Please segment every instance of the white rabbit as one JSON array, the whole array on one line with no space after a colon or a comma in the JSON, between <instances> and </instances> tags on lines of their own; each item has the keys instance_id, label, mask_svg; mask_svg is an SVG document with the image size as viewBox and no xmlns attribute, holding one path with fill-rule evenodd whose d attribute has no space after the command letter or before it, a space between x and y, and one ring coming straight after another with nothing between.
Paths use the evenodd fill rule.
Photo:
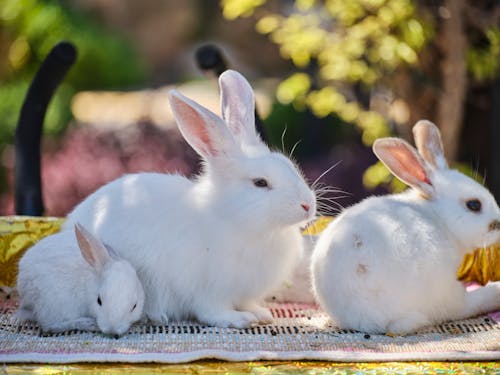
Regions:
<instances>
[{"instance_id":1,"label":"white rabbit","mask_svg":"<svg viewBox=\"0 0 500 375\"><path fill-rule=\"evenodd\" d=\"M114 335L116 339L128 330L131 324L141 318L144 304L144 291L135 271L128 262L120 258L110 249L94 237L80 225L75 224L75 234L71 231L61 232L42 239L27 251L20 260L17 284L20 297L20 306L16 314L17 318L23 321L28 320L37 321L41 326L42 330L56 332L73 329L86 330L93 330L97 328L106 334Z\"/></svg>"},{"instance_id":2,"label":"white rabbit","mask_svg":"<svg viewBox=\"0 0 500 375\"><path fill-rule=\"evenodd\" d=\"M150 319L157 322L194 318L203 323L224 327L245 327L257 322L269 322L272 318L269 310L259 305L259 301L289 275L302 251L301 226L314 217L316 209L315 196L294 164L282 154L270 151L256 133L254 123L254 95L249 83L238 72L228 70L221 75L219 81L222 93L222 118L175 91L169 92L170 103L180 131L186 140L203 159L203 171L194 181L178 175L150 173L127 175L100 188L80 204L68 217L68 225L79 220L113 247L136 268L146 292L145 312Z\"/></svg>"},{"instance_id":3,"label":"white rabbit","mask_svg":"<svg viewBox=\"0 0 500 375\"><path fill-rule=\"evenodd\" d=\"M320 304L340 327L372 333L406 334L425 326L449 320L465 318L500 308L500 282L495 282L472 292L466 292L465 288L456 278L456 273L463 256L476 248L493 244L500 240L500 209L488 190L470 178L448 167L443 152L439 129L429 121L419 121L413 129L415 140L420 154L410 145L401 139L393 138L378 139L374 144L373 149L378 158L388 167L391 172L412 188L400 194L369 198L347 209L329 225L318 241L312 257L312 273L314 290Z\"/></svg>"}]
</instances>

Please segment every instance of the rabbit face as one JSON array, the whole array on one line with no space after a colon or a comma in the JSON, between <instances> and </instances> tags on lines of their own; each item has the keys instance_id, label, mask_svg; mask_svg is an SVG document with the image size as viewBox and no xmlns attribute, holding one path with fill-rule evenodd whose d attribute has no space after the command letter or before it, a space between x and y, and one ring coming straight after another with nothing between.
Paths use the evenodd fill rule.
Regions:
<instances>
[{"instance_id":1,"label":"rabbit face","mask_svg":"<svg viewBox=\"0 0 500 375\"><path fill-rule=\"evenodd\" d=\"M97 295L94 296L93 307L99 329L105 334L122 335L128 330L131 324L140 319L143 311L144 301L144 291L135 271L129 263L123 260L119 260L114 262L104 269L100 282L100 287Z\"/></svg>"},{"instance_id":2,"label":"rabbit face","mask_svg":"<svg viewBox=\"0 0 500 375\"><path fill-rule=\"evenodd\" d=\"M436 174L431 180L436 191L435 198L437 204L435 211L445 226L455 236L466 252L470 251L475 248L488 246L500 241L500 210L494 198L488 190L477 182L455 170L443 170Z\"/></svg>"},{"instance_id":3,"label":"rabbit face","mask_svg":"<svg viewBox=\"0 0 500 375\"><path fill-rule=\"evenodd\" d=\"M213 190L222 195L223 209L228 217L245 219L251 218L260 222L260 226L265 225L271 227L289 226L299 224L304 224L309 221L315 216L316 210L315 195L305 181L297 167L287 158L279 153L270 152L266 154L255 157L242 156L236 160L227 160L210 172L209 180L214 182L216 186Z\"/></svg>"},{"instance_id":4,"label":"rabbit face","mask_svg":"<svg viewBox=\"0 0 500 375\"><path fill-rule=\"evenodd\" d=\"M421 195L421 204L428 207L438 219L436 225L442 225L457 242L458 247L464 253L472 251L476 248L490 245L500 241L500 210L494 198L486 188L470 178L455 170L449 169L444 154L440 133L437 127L429 121L421 120L414 126L413 131L418 152L413 147L403 140L395 138L378 139L374 144L373 149L378 157L391 171L398 178L412 187Z\"/></svg>"}]
</instances>

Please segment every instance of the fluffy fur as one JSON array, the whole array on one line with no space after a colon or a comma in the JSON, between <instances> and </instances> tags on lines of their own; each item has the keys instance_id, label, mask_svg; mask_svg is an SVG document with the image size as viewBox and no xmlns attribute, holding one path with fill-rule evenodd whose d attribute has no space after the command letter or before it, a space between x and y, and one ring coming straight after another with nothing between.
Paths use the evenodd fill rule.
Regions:
<instances>
[{"instance_id":1,"label":"fluffy fur","mask_svg":"<svg viewBox=\"0 0 500 375\"><path fill-rule=\"evenodd\" d=\"M208 110L175 91L170 92L170 103L179 128L187 142L203 157L204 171L194 181L178 175L147 173L125 176L99 189L79 205L68 217L68 226L79 220L111 245L136 268L146 293L145 311L150 320L166 322L171 319L195 318L204 323L219 326L246 327L255 322L266 322L272 319L270 312L258 304L260 300L288 276L302 252L300 226L315 217L315 197L295 165L283 155L269 150L255 132L253 91L247 81L236 71L226 71L219 80L222 94L222 119Z\"/></svg>"},{"instance_id":2,"label":"fluffy fur","mask_svg":"<svg viewBox=\"0 0 500 375\"><path fill-rule=\"evenodd\" d=\"M304 246L304 250L300 260L291 274L285 281L283 281L277 289L272 291L265 299L271 302L281 302L315 304L316 302L312 288L310 267L312 252L314 247L311 238L303 238Z\"/></svg>"},{"instance_id":3,"label":"fluffy fur","mask_svg":"<svg viewBox=\"0 0 500 375\"><path fill-rule=\"evenodd\" d=\"M393 138L381 139L374 144L374 153L387 165L391 172L413 188L401 194L369 198L346 210L332 222L319 239L312 258L312 270L314 290L320 304L340 327L373 333L410 333L421 327L452 319L460 319L500 308L500 283L496 282L472 292L467 292L462 284L456 280L456 272L464 255L478 247L487 246L500 240L499 222L500 212L494 198L484 187L462 174L447 167L437 127L428 121L420 121L413 129L419 153L403 140ZM471 210L466 203L476 199L482 204L479 211Z\"/></svg>"},{"instance_id":4,"label":"fluffy fur","mask_svg":"<svg viewBox=\"0 0 500 375\"><path fill-rule=\"evenodd\" d=\"M132 323L141 318L144 302L144 291L135 271L129 263L118 257L78 224L75 229L78 242L73 231L62 232L42 239L26 252L20 260L17 284L20 297L20 306L17 312L17 318L21 320L31 320L39 322L43 330L56 332L74 329L87 330L100 329L104 334L120 335L126 332Z\"/></svg>"}]
</instances>

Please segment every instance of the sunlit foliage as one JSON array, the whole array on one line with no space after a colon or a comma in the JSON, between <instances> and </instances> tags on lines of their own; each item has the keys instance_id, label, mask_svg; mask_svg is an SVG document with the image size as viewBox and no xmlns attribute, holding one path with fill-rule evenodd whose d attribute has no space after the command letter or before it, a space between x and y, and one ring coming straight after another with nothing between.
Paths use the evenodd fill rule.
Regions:
<instances>
[{"instance_id":1,"label":"sunlit foliage","mask_svg":"<svg viewBox=\"0 0 500 375\"><path fill-rule=\"evenodd\" d=\"M282 13L273 12L260 8L258 15L255 9L263 5L264 1L223 0L222 5L227 18L257 14L256 28L258 32L269 35L270 39L278 45L283 58L291 60L297 68L302 69L314 64L318 66L317 82L312 82L313 76L302 72L295 73L280 84L277 90L277 99L283 103L291 103L300 108L308 106L316 116L323 117L335 114L345 121L354 124L361 130L364 143L369 145L377 138L389 134L387 120L380 114L358 104L350 89L355 83L366 88L373 87L387 74L402 64L415 64L418 59L418 52L425 44L432 32L417 16L413 2L409 0L351 0L347 1L331 0L296 0L291 9L282 6Z\"/></svg>"},{"instance_id":2,"label":"sunlit foliage","mask_svg":"<svg viewBox=\"0 0 500 375\"><path fill-rule=\"evenodd\" d=\"M467 63L468 67L475 79L480 81L488 79L493 79L499 76L500 68L500 28L488 28L485 33L485 45L477 48L472 48L467 51Z\"/></svg>"}]
</instances>

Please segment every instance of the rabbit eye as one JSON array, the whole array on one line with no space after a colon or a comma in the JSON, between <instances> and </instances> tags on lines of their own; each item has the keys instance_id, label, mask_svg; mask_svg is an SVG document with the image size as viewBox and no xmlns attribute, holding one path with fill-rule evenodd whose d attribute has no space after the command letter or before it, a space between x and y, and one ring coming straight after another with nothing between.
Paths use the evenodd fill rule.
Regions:
<instances>
[{"instance_id":1,"label":"rabbit eye","mask_svg":"<svg viewBox=\"0 0 500 375\"><path fill-rule=\"evenodd\" d=\"M102 306L102 301L100 297L101 296L98 296L97 301L98 305Z\"/></svg>"},{"instance_id":2,"label":"rabbit eye","mask_svg":"<svg viewBox=\"0 0 500 375\"><path fill-rule=\"evenodd\" d=\"M480 200L476 199L471 199L467 201L466 200L466 205L469 210L476 213L481 211L482 205Z\"/></svg>"},{"instance_id":3,"label":"rabbit eye","mask_svg":"<svg viewBox=\"0 0 500 375\"><path fill-rule=\"evenodd\" d=\"M134 311L137 306L137 304L134 304L131 310L131 312Z\"/></svg>"},{"instance_id":4,"label":"rabbit eye","mask_svg":"<svg viewBox=\"0 0 500 375\"><path fill-rule=\"evenodd\" d=\"M253 182L256 187L262 187L260 188L269 187L269 184L267 180L263 178L255 178L257 179L253 179Z\"/></svg>"}]
</instances>

